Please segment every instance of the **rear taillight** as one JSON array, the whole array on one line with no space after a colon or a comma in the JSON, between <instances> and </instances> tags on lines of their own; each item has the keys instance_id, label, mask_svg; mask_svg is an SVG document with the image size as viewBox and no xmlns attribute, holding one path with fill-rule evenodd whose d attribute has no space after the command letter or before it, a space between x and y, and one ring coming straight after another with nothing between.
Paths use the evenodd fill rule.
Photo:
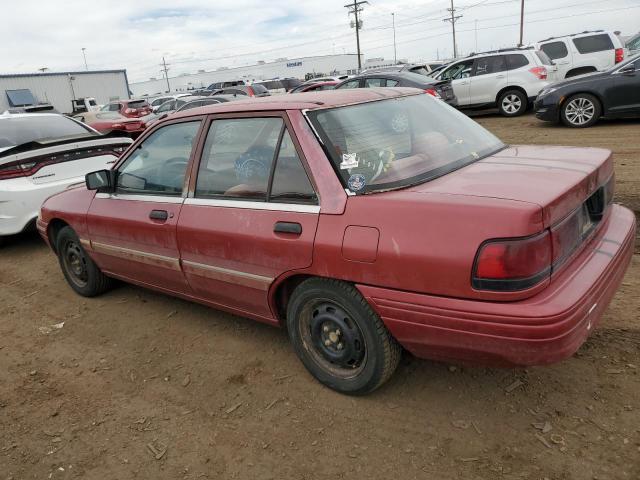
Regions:
<instances>
[{"instance_id":1,"label":"rear taillight","mask_svg":"<svg viewBox=\"0 0 640 480\"><path fill-rule=\"evenodd\" d=\"M40 162L31 160L26 162L14 162L0 167L0 180L31 176L41 168L55 162L51 161L44 161Z\"/></svg>"},{"instance_id":2,"label":"rear taillight","mask_svg":"<svg viewBox=\"0 0 640 480\"><path fill-rule=\"evenodd\" d=\"M488 241L481 246L477 255L473 272L472 282L473 288L481 290L506 291L524 290L537 284L544 279L550 276L552 261L552 247L551 236L548 229L541 233L532 237Z\"/></svg>"},{"instance_id":3,"label":"rear taillight","mask_svg":"<svg viewBox=\"0 0 640 480\"><path fill-rule=\"evenodd\" d=\"M426 89L425 92L426 93L438 99L440 99L442 98L438 92L434 89Z\"/></svg>"},{"instance_id":4,"label":"rear taillight","mask_svg":"<svg viewBox=\"0 0 640 480\"><path fill-rule=\"evenodd\" d=\"M529 72L536 76L538 79L542 80L546 80L548 76L547 68L543 67L534 67L530 69L529 68Z\"/></svg>"},{"instance_id":5,"label":"rear taillight","mask_svg":"<svg viewBox=\"0 0 640 480\"><path fill-rule=\"evenodd\" d=\"M615 50L615 62L616 64L622 62L624 59L624 50L623 48L619 48Z\"/></svg>"}]
</instances>

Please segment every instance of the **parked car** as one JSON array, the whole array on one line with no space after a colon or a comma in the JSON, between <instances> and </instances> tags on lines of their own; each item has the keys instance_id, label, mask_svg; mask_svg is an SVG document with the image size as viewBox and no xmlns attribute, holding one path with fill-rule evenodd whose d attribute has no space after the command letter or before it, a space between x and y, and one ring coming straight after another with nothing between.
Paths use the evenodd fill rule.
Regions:
<instances>
[{"instance_id":1,"label":"parked car","mask_svg":"<svg viewBox=\"0 0 640 480\"><path fill-rule=\"evenodd\" d=\"M304 83L311 83L331 81L337 81L339 82L347 79L351 77L351 75L338 75L334 76L326 76L312 77L306 80Z\"/></svg>"},{"instance_id":2,"label":"parked car","mask_svg":"<svg viewBox=\"0 0 640 480\"><path fill-rule=\"evenodd\" d=\"M557 122L562 121L566 126L576 128L584 128L592 126L601 118L617 118L640 117L640 53L615 66L606 71L573 78L551 85L542 91L535 102L536 117L544 121Z\"/></svg>"},{"instance_id":3,"label":"parked car","mask_svg":"<svg viewBox=\"0 0 640 480\"><path fill-rule=\"evenodd\" d=\"M117 112L126 117L131 118L136 118L145 116L152 113L152 109L146 100L142 99L137 100L122 100L111 102L103 106L99 111L104 111Z\"/></svg>"},{"instance_id":4,"label":"parked car","mask_svg":"<svg viewBox=\"0 0 640 480\"><path fill-rule=\"evenodd\" d=\"M144 131L147 126L143 118L129 118L124 116L117 112L106 112L99 111L95 112L87 112L72 117L82 122L101 133L105 135L136 138Z\"/></svg>"},{"instance_id":5,"label":"parked car","mask_svg":"<svg viewBox=\"0 0 640 480\"><path fill-rule=\"evenodd\" d=\"M630 55L635 55L636 53L640 53L640 33L639 33L627 40L626 45L625 45Z\"/></svg>"},{"instance_id":6,"label":"parked car","mask_svg":"<svg viewBox=\"0 0 640 480\"><path fill-rule=\"evenodd\" d=\"M212 97L206 97L194 98L188 101L183 105L176 110L178 112L195 108L203 106L224 103L231 101L237 100L239 98L237 96L229 95L217 95Z\"/></svg>"},{"instance_id":7,"label":"parked car","mask_svg":"<svg viewBox=\"0 0 640 480\"><path fill-rule=\"evenodd\" d=\"M231 87L240 86L246 85L245 81L241 80L234 80L236 81L231 81L217 82L210 85L209 85L208 89L211 90L219 90Z\"/></svg>"},{"instance_id":8,"label":"parked car","mask_svg":"<svg viewBox=\"0 0 640 480\"><path fill-rule=\"evenodd\" d=\"M433 63L422 63L418 64L414 63L408 64L399 64L385 67L373 68L365 70L363 73L378 72L410 72L419 74L427 76L431 76L431 73L436 69L442 66L444 64L441 62Z\"/></svg>"},{"instance_id":9,"label":"parked car","mask_svg":"<svg viewBox=\"0 0 640 480\"><path fill-rule=\"evenodd\" d=\"M0 243L8 236L19 233L33 226L38 215L42 202L50 195L65 190L69 185L83 181L86 174L97 169L107 168L132 141L125 138L105 138L95 130L71 118L57 114L30 113L20 114L0 115L0 220Z\"/></svg>"},{"instance_id":10,"label":"parked car","mask_svg":"<svg viewBox=\"0 0 640 480\"><path fill-rule=\"evenodd\" d=\"M431 95L441 99L453 106L457 106L457 100L452 87L452 82L449 80L438 80L418 74L409 72L372 72L349 78L335 86L334 89L370 88L377 87L407 87L418 88Z\"/></svg>"},{"instance_id":11,"label":"parked car","mask_svg":"<svg viewBox=\"0 0 640 480\"><path fill-rule=\"evenodd\" d=\"M262 85L258 84L253 84L250 86L243 86L239 85L234 87L225 88L214 94L213 96L222 95L249 96L247 97L262 97L270 95L269 91Z\"/></svg>"},{"instance_id":12,"label":"parked car","mask_svg":"<svg viewBox=\"0 0 640 480\"><path fill-rule=\"evenodd\" d=\"M175 100L182 97L186 97L192 95L190 92L185 94L166 95L158 97L152 100L150 104L153 112L156 112L159 107L165 103L171 100Z\"/></svg>"},{"instance_id":13,"label":"parked car","mask_svg":"<svg viewBox=\"0 0 640 480\"><path fill-rule=\"evenodd\" d=\"M581 33L559 37L553 37L537 42L535 47L545 52L558 68L558 79L562 79L599 71L603 71L623 61L625 56L624 46L618 36L613 32L600 30L596 31L586 31Z\"/></svg>"},{"instance_id":14,"label":"parked car","mask_svg":"<svg viewBox=\"0 0 640 480\"><path fill-rule=\"evenodd\" d=\"M280 79L281 84L282 83L286 90L288 92L295 88L303 83L302 81L296 78L283 78L285 79Z\"/></svg>"},{"instance_id":15,"label":"parked car","mask_svg":"<svg viewBox=\"0 0 640 480\"><path fill-rule=\"evenodd\" d=\"M310 373L327 386L344 393L364 394L382 385L395 371L403 347L419 357L497 365L536 365L556 362L573 354L597 325L623 277L634 251L635 215L626 208L612 204L614 181L612 152L602 149L543 146L508 146L463 114L414 89L392 88L316 92L236 102L174 114L143 135L111 168L88 174L85 185L48 198L42 208L37 228L56 254L70 287L82 296L95 296L109 289L113 277L274 325L285 325L294 349Z\"/></svg>"},{"instance_id":16,"label":"parked car","mask_svg":"<svg viewBox=\"0 0 640 480\"><path fill-rule=\"evenodd\" d=\"M522 115L533 102L540 91L555 80L555 68L544 52L530 48L506 49L472 55L468 57L451 63L445 68L435 75L435 79L451 81L460 109L480 109L497 108L502 115L509 117Z\"/></svg>"},{"instance_id":17,"label":"parked car","mask_svg":"<svg viewBox=\"0 0 640 480\"><path fill-rule=\"evenodd\" d=\"M315 83L303 84L291 90L289 93L297 93L315 91L328 90L332 90L341 82L332 81L327 82L319 82Z\"/></svg>"},{"instance_id":18,"label":"parked car","mask_svg":"<svg viewBox=\"0 0 640 480\"><path fill-rule=\"evenodd\" d=\"M287 92L287 89L283 83L279 80L268 80L266 81L262 81L251 84L254 88L257 84L263 87L272 95L277 94L282 94Z\"/></svg>"},{"instance_id":19,"label":"parked car","mask_svg":"<svg viewBox=\"0 0 640 480\"><path fill-rule=\"evenodd\" d=\"M91 97L84 97L72 100L72 115L75 115L81 113L93 111L98 111L100 108L95 98Z\"/></svg>"}]
</instances>

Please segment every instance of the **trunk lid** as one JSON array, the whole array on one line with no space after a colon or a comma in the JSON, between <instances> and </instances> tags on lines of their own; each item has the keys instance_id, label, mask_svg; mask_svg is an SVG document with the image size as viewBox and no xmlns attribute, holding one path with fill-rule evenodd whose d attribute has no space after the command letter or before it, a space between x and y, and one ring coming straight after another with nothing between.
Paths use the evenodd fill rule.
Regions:
<instances>
[{"instance_id":1,"label":"trunk lid","mask_svg":"<svg viewBox=\"0 0 640 480\"><path fill-rule=\"evenodd\" d=\"M410 191L426 193L437 193L507 199L539 205L542 209L544 226L548 228L582 205L599 187L603 186L613 173L613 163L611 151L605 149L549 146L510 146L500 152L430 182L410 187Z\"/></svg>"}]
</instances>

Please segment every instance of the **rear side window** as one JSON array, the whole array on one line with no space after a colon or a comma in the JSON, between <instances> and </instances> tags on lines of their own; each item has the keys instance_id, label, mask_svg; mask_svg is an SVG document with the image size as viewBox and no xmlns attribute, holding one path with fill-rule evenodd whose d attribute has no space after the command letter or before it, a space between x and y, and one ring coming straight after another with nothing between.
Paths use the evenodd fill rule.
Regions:
<instances>
[{"instance_id":1,"label":"rear side window","mask_svg":"<svg viewBox=\"0 0 640 480\"><path fill-rule=\"evenodd\" d=\"M509 55L506 55L506 58L508 70L513 70L527 66L529 63L529 61L525 55L521 54L513 54Z\"/></svg>"},{"instance_id":2,"label":"rear side window","mask_svg":"<svg viewBox=\"0 0 640 480\"><path fill-rule=\"evenodd\" d=\"M608 34L597 35L573 39L573 42L577 49L581 54L585 54L603 51L612 50L615 48Z\"/></svg>"},{"instance_id":3,"label":"rear side window","mask_svg":"<svg viewBox=\"0 0 640 480\"><path fill-rule=\"evenodd\" d=\"M397 84L398 86L399 81L395 80L387 79L386 82L386 87L395 87Z\"/></svg>"},{"instance_id":4,"label":"rear side window","mask_svg":"<svg viewBox=\"0 0 640 480\"><path fill-rule=\"evenodd\" d=\"M541 45L541 50L552 60L563 58L568 56L568 51L566 46L564 42L559 41L545 44Z\"/></svg>"},{"instance_id":5,"label":"rear side window","mask_svg":"<svg viewBox=\"0 0 640 480\"><path fill-rule=\"evenodd\" d=\"M254 84L252 87L254 91L254 93L259 94L267 93L268 91L266 87L260 84ZM281 84L279 82L275 83L274 81L274 86L269 88L273 88L275 89L279 88L283 88ZM278 85L280 86L275 86Z\"/></svg>"},{"instance_id":6,"label":"rear side window","mask_svg":"<svg viewBox=\"0 0 640 480\"><path fill-rule=\"evenodd\" d=\"M304 168L298 155L289 133L285 130L282 140L280 150L274 172L269 200L276 202L308 203L311 202L315 203L317 198Z\"/></svg>"},{"instance_id":7,"label":"rear side window","mask_svg":"<svg viewBox=\"0 0 640 480\"><path fill-rule=\"evenodd\" d=\"M386 84L385 79L377 78L369 78L365 79L365 84L364 84L366 88L379 87L384 87Z\"/></svg>"},{"instance_id":8,"label":"rear side window","mask_svg":"<svg viewBox=\"0 0 640 480\"><path fill-rule=\"evenodd\" d=\"M489 74L498 73L507 70L506 62L504 56L500 55L496 56L484 57L476 59L475 76L479 76Z\"/></svg>"},{"instance_id":9,"label":"rear side window","mask_svg":"<svg viewBox=\"0 0 640 480\"><path fill-rule=\"evenodd\" d=\"M343 89L346 89L359 88L360 82L360 80L351 80L353 81L349 81L335 88Z\"/></svg>"}]
</instances>

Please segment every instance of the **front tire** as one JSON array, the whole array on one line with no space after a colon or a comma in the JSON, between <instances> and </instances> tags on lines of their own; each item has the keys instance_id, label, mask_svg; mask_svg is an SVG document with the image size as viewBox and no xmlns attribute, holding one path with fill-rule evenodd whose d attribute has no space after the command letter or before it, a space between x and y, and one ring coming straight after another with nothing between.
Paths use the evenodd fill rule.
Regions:
<instances>
[{"instance_id":1,"label":"front tire","mask_svg":"<svg viewBox=\"0 0 640 480\"><path fill-rule=\"evenodd\" d=\"M500 114L507 117L513 117L522 115L526 112L528 105L528 100L526 95L521 90L507 90L498 98L498 106Z\"/></svg>"},{"instance_id":2,"label":"front tire","mask_svg":"<svg viewBox=\"0 0 640 480\"><path fill-rule=\"evenodd\" d=\"M68 283L75 292L86 297L91 297L96 296L110 289L113 284L113 280L103 274L99 268L87 254L83 248L74 230L71 227L67 226L60 230L56 238L56 248L60 265L63 273Z\"/></svg>"},{"instance_id":3,"label":"front tire","mask_svg":"<svg viewBox=\"0 0 640 480\"><path fill-rule=\"evenodd\" d=\"M561 121L567 126L573 128L586 128L595 124L601 116L601 108L599 100L595 96L588 94L577 94L565 101L561 108Z\"/></svg>"},{"instance_id":4,"label":"front tire","mask_svg":"<svg viewBox=\"0 0 640 480\"><path fill-rule=\"evenodd\" d=\"M334 280L314 278L305 281L296 288L290 300L287 310L287 325L290 339L296 353L310 373L319 381L330 388L345 394L360 395L372 392L388 380L396 369L401 355L401 348L385 327L380 318L353 285Z\"/></svg>"}]
</instances>

